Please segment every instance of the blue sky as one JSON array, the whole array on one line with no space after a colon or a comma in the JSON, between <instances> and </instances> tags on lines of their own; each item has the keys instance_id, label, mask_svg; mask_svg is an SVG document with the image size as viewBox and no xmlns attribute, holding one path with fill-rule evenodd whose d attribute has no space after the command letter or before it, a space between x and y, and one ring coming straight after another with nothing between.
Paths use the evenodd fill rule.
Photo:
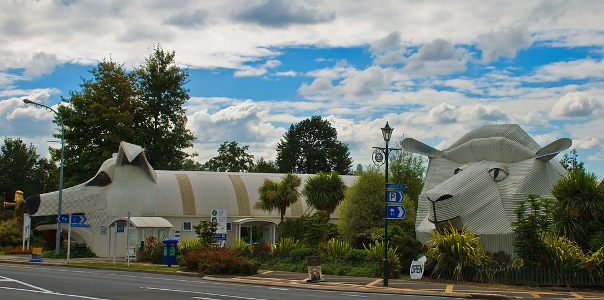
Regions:
<instances>
[{"instance_id":1,"label":"blue sky","mask_svg":"<svg viewBox=\"0 0 604 300\"><path fill-rule=\"evenodd\" d=\"M88 71L104 58L110 58L131 69L141 63L156 44L175 52L177 61L190 72L190 100L187 104L188 125L197 138L191 151L199 153L198 161L203 162L212 157L221 142L232 139L247 145L254 156L275 159L277 143L289 126L313 115L326 117L338 131L340 140L349 144L354 164L370 164L371 147L382 144L380 129L387 121L395 128L394 138L413 137L442 150L470 130L489 124L517 123L543 146L559 138L569 137L589 170L604 177L604 60L603 2L585 1L455 1L440 2L408 1L310 1L294 2L278 0L236 1L181 1L177 7L165 1L126 1L43 0L0 3L0 137L19 137L34 144L45 156L54 130L49 113L23 104L21 100L27 98L54 106L71 91L78 91L83 78L90 78Z\"/></svg>"}]
</instances>

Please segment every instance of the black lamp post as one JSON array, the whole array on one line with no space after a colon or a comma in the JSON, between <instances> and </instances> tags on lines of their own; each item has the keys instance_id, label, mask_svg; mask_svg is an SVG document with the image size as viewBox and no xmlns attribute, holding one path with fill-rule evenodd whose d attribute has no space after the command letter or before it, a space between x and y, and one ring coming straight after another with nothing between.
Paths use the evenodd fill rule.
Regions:
<instances>
[{"instance_id":1,"label":"black lamp post","mask_svg":"<svg viewBox=\"0 0 604 300\"><path fill-rule=\"evenodd\" d=\"M23 99L23 102L27 104L32 104L32 105L41 107L51 111L56 115L60 122L61 126L61 149L60 172L60 177L58 197L57 218L56 246L56 255L59 255L60 251L60 241L61 225L59 222L59 217L61 216L62 202L63 178L64 153L64 126L62 118L60 114L55 110L48 106L32 101L28 99Z\"/></svg>"},{"instance_id":2,"label":"black lamp post","mask_svg":"<svg viewBox=\"0 0 604 300\"><path fill-rule=\"evenodd\" d=\"M388 268L389 264L388 255L388 199L387 187L389 174L388 166L389 162L389 142L392 134L393 128L391 128L387 122L384 128L381 128L382 133L385 143L385 147L384 151L385 157L385 205L384 230L384 263L383 267L384 271L383 282L383 286L388 287Z\"/></svg>"}]
</instances>

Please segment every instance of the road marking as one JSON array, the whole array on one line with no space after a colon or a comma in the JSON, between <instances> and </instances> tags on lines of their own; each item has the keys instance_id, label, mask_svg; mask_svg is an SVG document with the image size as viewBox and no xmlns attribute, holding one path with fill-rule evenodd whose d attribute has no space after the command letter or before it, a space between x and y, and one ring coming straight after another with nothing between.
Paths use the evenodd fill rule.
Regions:
<instances>
[{"instance_id":1,"label":"road marking","mask_svg":"<svg viewBox=\"0 0 604 300\"><path fill-rule=\"evenodd\" d=\"M540 298L542 297L538 294L540 293L534 292L529 292L530 295L534 298Z\"/></svg>"},{"instance_id":2,"label":"road marking","mask_svg":"<svg viewBox=\"0 0 604 300\"><path fill-rule=\"evenodd\" d=\"M379 283L383 281L383 279L377 279L371 282L364 286L368 287L372 287Z\"/></svg>"},{"instance_id":3,"label":"road marking","mask_svg":"<svg viewBox=\"0 0 604 300\"><path fill-rule=\"evenodd\" d=\"M49 291L48 292L37 290L32 290L19 288L1 287L0 288L0 289L11 290L22 291L36 293L46 294L50 295L54 295L70 297L86 299L93 300L111 300L109 299L103 298L99 298L86 296L69 294L60 293Z\"/></svg>"},{"instance_id":4,"label":"road marking","mask_svg":"<svg viewBox=\"0 0 604 300\"><path fill-rule=\"evenodd\" d=\"M445 293L452 293L453 291L454 285L450 284L448 284L445 289Z\"/></svg>"},{"instance_id":5,"label":"road marking","mask_svg":"<svg viewBox=\"0 0 604 300\"><path fill-rule=\"evenodd\" d=\"M278 290L286 291L290 289L284 288L270 287L269 288L269 289Z\"/></svg>"},{"instance_id":6,"label":"road marking","mask_svg":"<svg viewBox=\"0 0 604 300\"><path fill-rule=\"evenodd\" d=\"M353 293L340 293L340 295L347 296L357 297L361 297L365 298L368 296L364 295L361 295Z\"/></svg>"},{"instance_id":7,"label":"road marking","mask_svg":"<svg viewBox=\"0 0 604 300\"><path fill-rule=\"evenodd\" d=\"M52 293L50 292L52 291L45 289L41 288L27 283L14 279L3 276L0 276L0 278L6 279L6 280L10 281L26 286L42 292Z\"/></svg>"},{"instance_id":8,"label":"road marking","mask_svg":"<svg viewBox=\"0 0 604 300\"><path fill-rule=\"evenodd\" d=\"M191 297L194 299L210 300L222 300L220 299L214 298L198 297Z\"/></svg>"},{"instance_id":9,"label":"road marking","mask_svg":"<svg viewBox=\"0 0 604 300\"><path fill-rule=\"evenodd\" d=\"M255 300L266 300L268 299L259 298L245 297L241 296L229 295L210 293L206 292L189 291L185 290L167 289L162 288L146 287L141 287L139 288L154 290L166 291L187 293L200 294L213 296L228 297L240 299Z\"/></svg>"},{"instance_id":10,"label":"road marking","mask_svg":"<svg viewBox=\"0 0 604 300\"><path fill-rule=\"evenodd\" d=\"M263 272L257 275L263 275L268 274L274 272L269 270L264 272Z\"/></svg>"},{"instance_id":11,"label":"road marking","mask_svg":"<svg viewBox=\"0 0 604 300\"><path fill-rule=\"evenodd\" d=\"M583 299L585 298L581 295L575 292L570 292L568 293L578 299Z\"/></svg>"}]
</instances>

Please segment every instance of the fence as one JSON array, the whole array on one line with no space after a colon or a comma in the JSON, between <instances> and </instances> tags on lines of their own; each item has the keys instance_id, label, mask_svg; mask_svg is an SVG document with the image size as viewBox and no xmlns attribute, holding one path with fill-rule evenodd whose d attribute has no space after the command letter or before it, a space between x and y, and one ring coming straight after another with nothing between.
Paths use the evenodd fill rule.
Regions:
<instances>
[{"instance_id":1,"label":"fence","mask_svg":"<svg viewBox=\"0 0 604 300\"><path fill-rule=\"evenodd\" d=\"M585 287L604 287L604 277L602 273L597 271L590 272L584 269L565 269L559 270L540 268L531 268L527 267L518 269L510 268L495 269L489 268L465 267L462 271L462 279L468 281L487 283L493 283L519 285L544 286L562 286ZM444 279L456 280L453 268L449 269L441 269L439 278Z\"/></svg>"}]
</instances>

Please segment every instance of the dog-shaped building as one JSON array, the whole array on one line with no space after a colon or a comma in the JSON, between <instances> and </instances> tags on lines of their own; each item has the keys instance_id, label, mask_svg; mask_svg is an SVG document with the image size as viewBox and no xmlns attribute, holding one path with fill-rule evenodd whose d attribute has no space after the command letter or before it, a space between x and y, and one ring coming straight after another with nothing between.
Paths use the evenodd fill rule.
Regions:
<instances>
[{"instance_id":1,"label":"dog-shaped building","mask_svg":"<svg viewBox=\"0 0 604 300\"><path fill-rule=\"evenodd\" d=\"M509 254L513 254L513 229L511 223L516 220L515 210L518 201L526 199L527 194L537 194L543 197L551 197L551 191L554 184L567 173L558 161L552 159L556 154L569 148L572 142L567 138L559 139L542 148L519 126L514 124L506 125L492 125L481 127L466 134L446 149L438 150L411 138L403 140L403 148L411 152L427 156L429 159L425 182L418 203L417 219L415 225L417 239L422 242L428 241L433 231L450 223L457 228L465 227L481 236L486 250L490 252L504 251Z\"/></svg>"},{"instance_id":2,"label":"dog-shaped building","mask_svg":"<svg viewBox=\"0 0 604 300\"><path fill-rule=\"evenodd\" d=\"M150 234L160 238L178 236L182 239L190 240L196 238L191 226L198 224L202 220L210 220L210 212L215 209L226 211L227 218L227 245L240 238L253 243L263 240L275 242L275 224L280 222L279 210L269 212L258 209L254 206L259 199L258 189L266 179L278 182L286 174L257 173L198 172L194 171L168 171L154 170L148 162L142 147L121 141L117 154L103 163L95 176L85 183L63 190L62 203L62 214L83 214L91 228L73 228L77 241L83 242L99 256L109 255L109 251L114 251L110 243L118 244L116 256L125 256L125 235L117 230L116 222L123 222L128 213L132 216L131 225L137 227L136 236L129 237L137 245ZM33 216L57 215L58 191L49 193L31 196L26 199L26 208L28 213ZM287 209L285 217L299 217L313 210L307 206L305 199L303 197ZM349 186L355 181L355 176L342 176L345 185ZM301 190L306 179L313 175L297 175L302 178ZM338 220L339 214L337 209L331 217L333 222ZM113 243L110 238L111 234L119 238ZM56 228L56 225L46 225L46 229Z\"/></svg>"}]
</instances>

